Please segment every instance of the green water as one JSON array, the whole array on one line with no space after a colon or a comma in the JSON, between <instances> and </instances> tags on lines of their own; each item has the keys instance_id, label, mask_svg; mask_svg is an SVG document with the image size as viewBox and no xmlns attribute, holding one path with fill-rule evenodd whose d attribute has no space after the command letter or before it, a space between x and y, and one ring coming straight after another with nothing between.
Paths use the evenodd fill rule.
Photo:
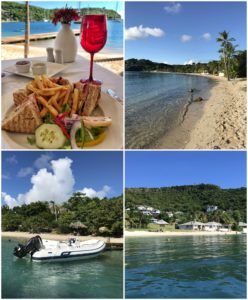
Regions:
<instances>
[{"instance_id":1,"label":"green water","mask_svg":"<svg viewBox=\"0 0 248 300\"><path fill-rule=\"evenodd\" d=\"M240 235L238 236L207 236L167 237L145 238L126 238L126 298L216 298L246 298L246 235Z\"/></svg>"},{"instance_id":2,"label":"green water","mask_svg":"<svg viewBox=\"0 0 248 300\"><path fill-rule=\"evenodd\" d=\"M56 263L41 263L33 262L28 259L17 259L12 255L13 249L17 243L16 239L9 242L7 238L2 238L2 298L122 298L123 292L123 251L106 251L99 257L81 261Z\"/></svg>"}]
</instances>

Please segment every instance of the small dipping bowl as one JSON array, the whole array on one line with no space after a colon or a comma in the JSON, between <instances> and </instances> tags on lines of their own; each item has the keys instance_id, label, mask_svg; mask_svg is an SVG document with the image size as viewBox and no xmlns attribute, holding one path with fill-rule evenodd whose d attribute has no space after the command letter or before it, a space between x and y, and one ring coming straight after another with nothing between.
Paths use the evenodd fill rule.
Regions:
<instances>
[{"instance_id":1,"label":"small dipping bowl","mask_svg":"<svg viewBox=\"0 0 248 300\"><path fill-rule=\"evenodd\" d=\"M17 72L20 73L28 73L30 71L30 67L31 65L30 61L27 61L23 60L21 61L17 61L15 65L16 67Z\"/></svg>"},{"instance_id":2,"label":"small dipping bowl","mask_svg":"<svg viewBox=\"0 0 248 300\"><path fill-rule=\"evenodd\" d=\"M33 75L42 75L47 73L47 67L46 63L40 62L36 62L38 63L33 63L32 66Z\"/></svg>"}]
</instances>

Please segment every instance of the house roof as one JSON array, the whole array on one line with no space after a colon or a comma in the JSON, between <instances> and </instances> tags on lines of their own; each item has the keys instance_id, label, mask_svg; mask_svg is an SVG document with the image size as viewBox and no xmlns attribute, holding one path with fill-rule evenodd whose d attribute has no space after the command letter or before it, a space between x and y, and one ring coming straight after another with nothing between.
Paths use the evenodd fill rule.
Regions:
<instances>
[{"instance_id":1,"label":"house roof","mask_svg":"<svg viewBox=\"0 0 248 300\"><path fill-rule=\"evenodd\" d=\"M207 222L209 223L205 223L205 225L211 225L222 226L222 224L217 222Z\"/></svg>"},{"instance_id":2,"label":"house roof","mask_svg":"<svg viewBox=\"0 0 248 300\"><path fill-rule=\"evenodd\" d=\"M192 221L182 224L179 225L196 225L194 226L204 225L204 223L196 221Z\"/></svg>"},{"instance_id":3,"label":"house roof","mask_svg":"<svg viewBox=\"0 0 248 300\"><path fill-rule=\"evenodd\" d=\"M156 224L161 225L165 225L170 224L165 221L163 220L158 220L157 219Z\"/></svg>"}]
</instances>

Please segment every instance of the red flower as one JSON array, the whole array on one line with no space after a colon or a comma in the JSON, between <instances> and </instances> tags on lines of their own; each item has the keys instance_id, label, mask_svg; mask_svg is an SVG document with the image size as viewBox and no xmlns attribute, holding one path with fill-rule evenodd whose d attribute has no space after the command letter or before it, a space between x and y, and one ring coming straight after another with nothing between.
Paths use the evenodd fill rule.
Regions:
<instances>
[{"instance_id":1,"label":"red flower","mask_svg":"<svg viewBox=\"0 0 248 300\"><path fill-rule=\"evenodd\" d=\"M75 9L69 8L65 7L67 8L64 8L57 10L54 12L54 16L52 22L55 25L57 25L58 22L60 22L64 24L69 24L73 21L78 21L80 18L80 16Z\"/></svg>"}]
</instances>

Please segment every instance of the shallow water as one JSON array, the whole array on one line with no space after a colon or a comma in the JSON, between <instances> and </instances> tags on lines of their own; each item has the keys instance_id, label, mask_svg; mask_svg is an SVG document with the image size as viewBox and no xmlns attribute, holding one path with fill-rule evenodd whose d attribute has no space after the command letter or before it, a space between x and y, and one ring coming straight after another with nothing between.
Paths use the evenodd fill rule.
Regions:
<instances>
[{"instance_id":1,"label":"shallow water","mask_svg":"<svg viewBox=\"0 0 248 300\"><path fill-rule=\"evenodd\" d=\"M106 44L102 52L107 51L113 51L122 52L123 36L123 23L110 20L108 20L108 36ZM2 36L4 37L24 35L25 22L2 22ZM58 32L62 26L59 24L55 26L50 22L30 22L30 33L33 34L45 33L54 32ZM53 46L55 40L43 40L45 41L31 42L31 46L42 46L46 47L49 46ZM72 29L80 29L81 24L72 23ZM82 51L81 45L77 48ZM79 40L78 36L76 40Z\"/></svg>"},{"instance_id":2,"label":"shallow water","mask_svg":"<svg viewBox=\"0 0 248 300\"><path fill-rule=\"evenodd\" d=\"M192 99L192 95L189 91L194 88L193 99L200 96L206 101L209 97L211 88L215 82L209 78L199 76L167 73L130 72L126 72L125 76L126 80L125 86L126 90L126 148L157 148L156 142L183 122L188 105Z\"/></svg>"},{"instance_id":3,"label":"shallow water","mask_svg":"<svg viewBox=\"0 0 248 300\"><path fill-rule=\"evenodd\" d=\"M123 283L123 272L122 251L106 251L99 257L81 261L56 263L46 263L32 262L28 259L20 259L16 258L12 255L13 249L17 244L16 239L9 242L7 238L2 238L2 298L122 298L123 291L122 287Z\"/></svg>"},{"instance_id":4,"label":"shallow water","mask_svg":"<svg viewBox=\"0 0 248 300\"><path fill-rule=\"evenodd\" d=\"M126 298L246 298L246 235L238 236L206 236L168 237L142 238L126 238Z\"/></svg>"}]
</instances>

